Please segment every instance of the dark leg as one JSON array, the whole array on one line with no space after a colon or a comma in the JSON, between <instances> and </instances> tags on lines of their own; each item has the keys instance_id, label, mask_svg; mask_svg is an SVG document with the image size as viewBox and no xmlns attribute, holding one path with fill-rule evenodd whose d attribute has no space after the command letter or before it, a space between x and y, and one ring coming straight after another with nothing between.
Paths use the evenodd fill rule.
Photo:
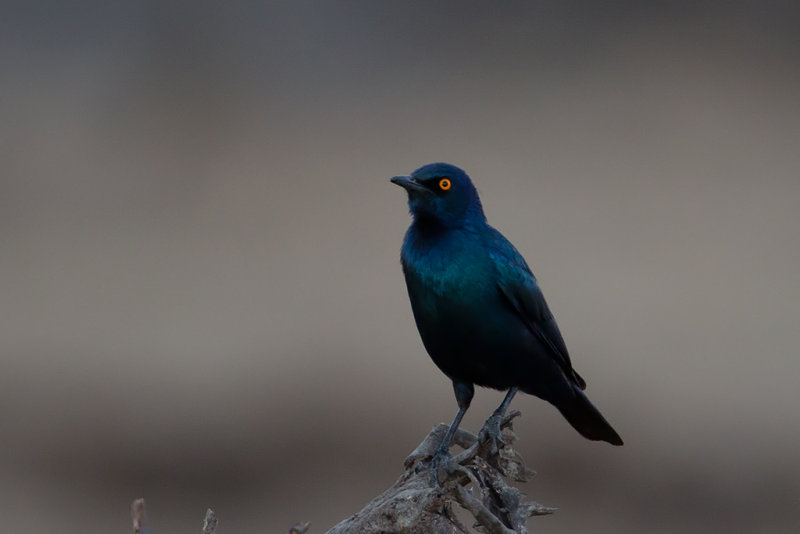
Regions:
<instances>
[{"instance_id":1,"label":"dark leg","mask_svg":"<svg viewBox=\"0 0 800 534\"><path fill-rule=\"evenodd\" d=\"M449 446L455 432L458 428L463 417L466 411L464 407L460 407L453 421L447 431L437 451L436 455L445 455L449 453Z\"/></svg>"},{"instance_id":2,"label":"dark leg","mask_svg":"<svg viewBox=\"0 0 800 534\"><path fill-rule=\"evenodd\" d=\"M487 440L490 441L490 454L496 454L499 450L498 444L503 445L505 444L502 438L500 425L503 417L519 388L513 387L509 390L501 404L486 421L479 435L481 441Z\"/></svg>"},{"instance_id":3,"label":"dark leg","mask_svg":"<svg viewBox=\"0 0 800 534\"><path fill-rule=\"evenodd\" d=\"M433 484L438 486L438 472L440 468L444 468L450 459L449 449L452 438L458 428L463 417L470 404L474 394L474 385L467 383L454 381L453 382L454 390L459 409L452 423L448 429L437 451L432 458L431 469L431 475Z\"/></svg>"},{"instance_id":4,"label":"dark leg","mask_svg":"<svg viewBox=\"0 0 800 534\"><path fill-rule=\"evenodd\" d=\"M513 387L509 389L509 390L501 404L495 411L492 416L499 416L501 419L503 415L504 416L513 398L518 391L518 387Z\"/></svg>"}]
</instances>

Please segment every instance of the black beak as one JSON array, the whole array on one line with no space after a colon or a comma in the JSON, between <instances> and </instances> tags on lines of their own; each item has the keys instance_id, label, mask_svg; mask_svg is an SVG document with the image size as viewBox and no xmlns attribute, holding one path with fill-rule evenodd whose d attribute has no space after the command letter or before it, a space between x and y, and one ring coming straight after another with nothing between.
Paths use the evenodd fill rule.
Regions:
<instances>
[{"instance_id":1,"label":"black beak","mask_svg":"<svg viewBox=\"0 0 800 534\"><path fill-rule=\"evenodd\" d=\"M410 192L424 193L428 193L430 191L416 181L410 176L406 175L392 177L391 182L404 188Z\"/></svg>"}]
</instances>

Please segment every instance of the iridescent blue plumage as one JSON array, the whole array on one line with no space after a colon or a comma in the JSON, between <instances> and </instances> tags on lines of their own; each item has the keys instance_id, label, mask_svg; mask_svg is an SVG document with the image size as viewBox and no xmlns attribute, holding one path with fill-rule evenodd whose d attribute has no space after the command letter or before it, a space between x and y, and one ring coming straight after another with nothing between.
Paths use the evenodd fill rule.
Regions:
<instances>
[{"instance_id":1,"label":"iridescent blue plumage","mask_svg":"<svg viewBox=\"0 0 800 534\"><path fill-rule=\"evenodd\" d=\"M496 435L498 414L502 415L517 389L544 399L556 406L570 423L585 437L621 445L622 440L584 395L585 381L574 371L562 336L534 275L521 255L505 237L487 223L476 189L464 171L450 164L434 163L420 168L408 176L396 176L392 181L408 190L410 211L414 219L404 238L401 259L414 317L426 349L437 366L453 381L459 412L443 444L444 448L472 399L474 384L509 391L509 395L488 424Z\"/></svg>"}]
</instances>

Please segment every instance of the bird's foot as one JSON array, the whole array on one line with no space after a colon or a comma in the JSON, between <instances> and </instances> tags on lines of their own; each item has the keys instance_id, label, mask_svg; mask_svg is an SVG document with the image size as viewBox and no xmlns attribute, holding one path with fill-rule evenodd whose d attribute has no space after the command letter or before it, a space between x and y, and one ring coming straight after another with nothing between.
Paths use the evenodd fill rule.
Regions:
<instances>
[{"instance_id":1,"label":"bird's foot","mask_svg":"<svg viewBox=\"0 0 800 534\"><path fill-rule=\"evenodd\" d=\"M503 418L502 414L495 413L488 418L480 432L478 437L481 444L487 444L489 448L489 455L493 456L498 454L500 449L506 445L501 432L501 423Z\"/></svg>"},{"instance_id":2,"label":"bird's foot","mask_svg":"<svg viewBox=\"0 0 800 534\"><path fill-rule=\"evenodd\" d=\"M453 459L448 450L439 448L431 459L430 470L430 478L432 486L440 486L442 481L444 481L456 468Z\"/></svg>"}]
</instances>

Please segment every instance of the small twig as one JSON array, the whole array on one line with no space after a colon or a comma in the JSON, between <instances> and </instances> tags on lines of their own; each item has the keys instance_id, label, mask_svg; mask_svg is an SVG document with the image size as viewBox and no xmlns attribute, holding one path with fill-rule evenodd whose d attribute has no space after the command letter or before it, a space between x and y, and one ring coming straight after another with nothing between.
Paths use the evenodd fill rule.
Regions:
<instances>
[{"instance_id":1,"label":"small twig","mask_svg":"<svg viewBox=\"0 0 800 534\"><path fill-rule=\"evenodd\" d=\"M131 517L135 534L152 534L147 523L146 514L145 502L143 498L140 498L133 501L130 508L131 512Z\"/></svg>"},{"instance_id":2,"label":"small twig","mask_svg":"<svg viewBox=\"0 0 800 534\"><path fill-rule=\"evenodd\" d=\"M456 432L453 437L452 442L457 445L463 449L467 449L474 445L478 442L478 437L470 432L466 430L458 428Z\"/></svg>"},{"instance_id":3,"label":"small twig","mask_svg":"<svg viewBox=\"0 0 800 534\"><path fill-rule=\"evenodd\" d=\"M215 534L218 521L215 512L209 508L205 515L203 527L202 534Z\"/></svg>"},{"instance_id":4,"label":"small twig","mask_svg":"<svg viewBox=\"0 0 800 534\"><path fill-rule=\"evenodd\" d=\"M475 476L470 469L457 464L456 471L463 474L466 478L468 483L472 484L473 486L477 488L481 487L481 483Z\"/></svg>"},{"instance_id":5,"label":"small twig","mask_svg":"<svg viewBox=\"0 0 800 534\"><path fill-rule=\"evenodd\" d=\"M467 490L460 485L455 487L455 497L459 504L471 513L479 524L484 527L489 534L516 534L513 530L509 529L476 498Z\"/></svg>"},{"instance_id":6,"label":"small twig","mask_svg":"<svg viewBox=\"0 0 800 534\"><path fill-rule=\"evenodd\" d=\"M521 411L517 410L512 410L505 414L501 422L501 429L508 428L513 428L512 422L516 418L522 415Z\"/></svg>"},{"instance_id":7,"label":"small twig","mask_svg":"<svg viewBox=\"0 0 800 534\"><path fill-rule=\"evenodd\" d=\"M477 441L471 445L471 446L460 453L453 457L453 461L458 464L462 465L468 462L474 458L478 454L480 445Z\"/></svg>"}]
</instances>

